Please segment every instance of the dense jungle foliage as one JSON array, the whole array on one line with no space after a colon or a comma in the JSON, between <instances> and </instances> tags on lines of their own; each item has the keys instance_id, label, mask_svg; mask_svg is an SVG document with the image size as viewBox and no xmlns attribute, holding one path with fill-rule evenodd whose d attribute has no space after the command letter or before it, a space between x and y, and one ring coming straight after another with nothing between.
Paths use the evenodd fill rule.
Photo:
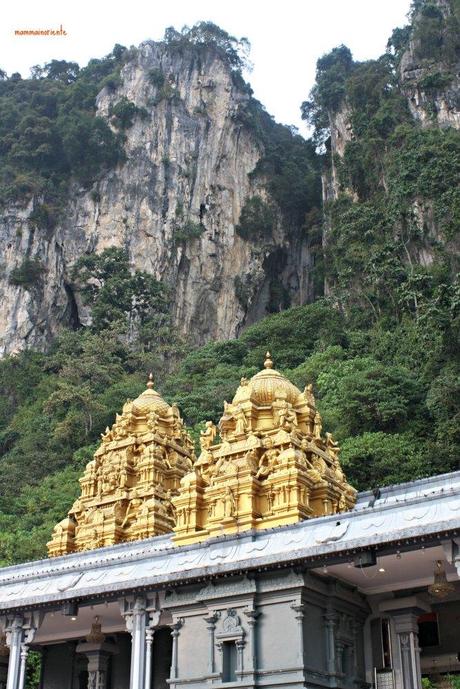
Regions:
<instances>
[{"instance_id":1,"label":"dense jungle foliage","mask_svg":"<svg viewBox=\"0 0 460 689\"><path fill-rule=\"evenodd\" d=\"M326 285L325 295L314 303L273 314L245 330L239 339L208 344L196 350L177 337L169 319L169 291L149 275L131 269L126 255L116 248L78 261L74 277L93 313L93 326L61 333L47 354L27 351L0 361L0 564L42 557L54 524L62 518L79 491L78 478L98 444L99 436L125 401L143 391L147 371L154 370L157 388L171 404L175 400L196 438L204 419L219 420L224 399L230 399L242 376L250 376L262 366L264 352L270 348L277 367L300 387L312 381L325 426L339 441L347 477L359 490L457 469L460 443L460 291L456 253L460 218L460 131L436 126L435 112L431 126L423 128L413 120L399 82L398 64L411 36L417 38L426 75L442 74L432 81L433 104L446 81L452 61L458 58L458 1L452 0L450 15L439 14L437 4L416 0L411 25L393 33L386 56L358 64L343 45L318 60L317 81L302 111L314 128L314 142L305 147L297 137L274 124L252 101L237 115L243 124L260 132L266 154L261 165L286 217L302 218L307 231L318 203L321 167L327 176L334 165L340 187L338 196L325 203L322 233L324 251L318 255L315 280ZM47 98L33 103L35 80L0 81L0 105L11 119L1 118L0 155L19 196L33 184L64 184L73 176L88 181L94 172L74 147L64 137L60 122L77 117L94 127L93 100L104 79L113 79L126 53L124 49L81 70L51 63L45 67ZM225 33L209 38L204 24L199 33L169 32L167 39L177 51L210 42L227 56L237 75L241 66L237 43ZM257 198L244 209L237 232L243 237L256 232L262 244L274 221L272 209ZM330 128L336 114L347 108L353 133L342 159L331 155ZM17 114L21 98L25 108L44 108L36 145L27 152ZM111 166L118 155L116 135L94 131L95 141L105 141L98 164ZM122 105L116 114L121 133L133 114ZM64 168L54 168L55 145L66 151ZM27 282L27 269L13 278ZM12 194L2 182L2 194ZM17 180L25 174L24 189Z\"/></svg>"}]
</instances>

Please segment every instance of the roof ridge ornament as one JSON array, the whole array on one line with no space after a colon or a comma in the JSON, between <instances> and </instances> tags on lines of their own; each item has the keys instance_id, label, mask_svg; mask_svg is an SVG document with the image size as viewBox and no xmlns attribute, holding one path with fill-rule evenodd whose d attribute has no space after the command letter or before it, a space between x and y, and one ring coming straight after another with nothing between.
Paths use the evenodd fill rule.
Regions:
<instances>
[{"instance_id":1,"label":"roof ridge ornament","mask_svg":"<svg viewBox=\"0 0 460 689\"><path fill-rule=\"evenodd\" d=\"M147 389L152 390L154 387L154 379L153 374L154 373L150 372L148 378L148 380L146 386Z\"/></svg>"},{"instance_id":2,"label":"roof ridge ornament","mask_svg":"<svg viewBox=\"0 0 460 689\"><path fill-rule=\"evenodd\" d=\"M264 368L268 369L272 369L273 367L273 361L271 356L270 351L267 351L265 355Z\"/></svg>"}]
</instances>

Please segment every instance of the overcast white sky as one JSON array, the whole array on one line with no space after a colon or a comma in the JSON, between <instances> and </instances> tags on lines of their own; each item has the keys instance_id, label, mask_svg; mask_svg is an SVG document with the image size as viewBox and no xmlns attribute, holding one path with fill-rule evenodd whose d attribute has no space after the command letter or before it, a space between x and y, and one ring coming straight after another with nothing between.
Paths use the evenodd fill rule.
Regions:
<instances>
[{"instance_id":1,"label":"overcast white sky","mask_svg":"<svg viewBox=\"0 0 460 689\"><path fill-rule=\"evenodd\" d=\"M151 0L98 0L11 0L3 4L0 32L0 67L10 73L18 71L26 78L32 65L45 63L53 59L64 59L85 65L90 58L105 56L117 42L126 46L137 45L145 39L160 39L167 26L181 27L202 20L211 20L236 37L246 36L252 44L251 57L255 68L248 77L256 96L279 122L297 125L303 134L307 131L301 122L299 108L313 84L317 58L342 42L350 48L355 59L362 60L376 57L383 53L392 29L405 24L411 0L281 0L275 3L268 0ZM64 37L46 37L14 36L14 29L57 28L62 24L68 35Z\"/></svg>"}]
</instances>

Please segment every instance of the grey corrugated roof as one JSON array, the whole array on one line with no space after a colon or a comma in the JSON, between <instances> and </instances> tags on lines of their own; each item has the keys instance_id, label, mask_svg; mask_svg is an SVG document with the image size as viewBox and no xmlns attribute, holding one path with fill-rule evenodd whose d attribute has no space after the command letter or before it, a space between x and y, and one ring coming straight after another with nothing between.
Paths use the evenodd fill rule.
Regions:
<instances>
[{"instance_id":1,"label":"grey corrugated roof","mask_svg":"<svg viewBox=\"0 0 460 689\"><path fill-rule=\"evenodd\" d=\"M166 586L176 582L255 568L302 561L320 557L329 557L364 547L382 547L390 543L460 530L460 471L383 489L373 508L368 506L372 493L360 493L356 508L351 512L308 520L294 525L221 537L188 546L174 546L170 534L146 540L121 544L86 552L9 567L0 570L0 610L48 603L76 597L94 596L103 593L114 593L147 586Z\"/></svg>"}]
</instances>

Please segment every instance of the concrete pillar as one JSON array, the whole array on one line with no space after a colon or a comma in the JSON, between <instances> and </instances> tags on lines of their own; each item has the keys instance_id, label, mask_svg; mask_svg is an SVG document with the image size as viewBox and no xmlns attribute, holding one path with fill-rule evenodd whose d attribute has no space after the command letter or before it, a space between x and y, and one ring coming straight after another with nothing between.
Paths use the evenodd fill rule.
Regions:
<instances>
[{"instance_id":1,"label":"concrete pillar","mask_svg":"<svg viewBox=\"0 0 460 689\"><path fill-rule=\"evenodd\" d=\"M172 631L171 633L173 641L172 648L171 672L170 679L174 680L178 678L178 639L180 634L180 630L183 625L184 621L182 618L174 623L171 627Z\"/></svg>"},{"instance_id":2,"label":"concrete pillar","mask_svg":"<svg viewBox=\"0 0 460 689\"><path fill-rule=\"evenodd\" d=\"M336 675L337 671L336 649L335 636L335 631L338 620L338 615L334 612L327 612L324 617L326 630L327 665L327 670L329 675Z\"/></svg>"},{"instance_id":3,"label":"concrete pillar","mask_svg":"<svg viewBox=\"0 0 460 689\"><path fill-rule=\"evenodd\" d=\"M400 654L404 689L421 689L420 650L418 642L418 631L417 614L410 612L394 615L395 628Z\"/></svg>"},{"instance_id":4,"label":"concrete pillar","mask_svg":"<svg viewBox=\"0 0 460 689\"><path fill-rule=\"evenodd\" d=\"M298 648L297 652L298 660L299 667L304 668L304 632L303 623L305 611L305 604L292 604L291 607L295 613L295 617L298 623Z\"/></svg>"},{"instance_id":5,"label":"concrete pillar","mask_svg":"<svg viewBox=\"0 0 460 689\"><path fill-rule=\"evenodd\" d=\"M25 683L26 665L28 651L29 647L42 620L43 616L43 612L25 612L24 614L7 617L2 618L2 626L5 630L6 640L6 644L9 648L9 659L6 685L6 689L23 689Z\"/></svg>"},{"instance_id":6,"label":"concrete pillar","mask_svg":"<svg viewBox=\"0 0 460 689\"><path fill-rule=\"evenodd\" d=\"M253 682L255 673L258 667L257 650L256 625L257 619L260 614L260 612L254 609L249 609L244 611L249 629L250 660L250 665L249 669L252 675L251 681Z\"/></svg>"},{"instance_id":7,"label":"concrete pillar","mask_svg":"<svg viewBox=\"0 0 460 689\"><path fill-rule=\"evenodd\" d=\"M145 645L146 627L146 604L145 599L139 597L135 600L132 612L132 628L131 632L132 638L131 666L130 683L130 689L144 689L145 669L145 653L146 649Z\"/></svg>"},{"instance_id":8,"label":"concrete pillar","mask_svg":"<svg viewBox=\"0 0 460 689\"><path fill-rule=\"evenodd\" d=\"M146 631L146 648L145 671L145 689L151 689L152 673L152 650L154 634L154 630L149 628Z\"/></svg>"},{"instance_id":9,"label":"concrete pillar","mask_svg":"<svg viewBox=\"0 0 460 689\"><path fill-rule=\"evenodd\" d=\"M29 647L26 643L21 644L20 663L19 679L18 684L18 689L24 689L25 684L26 670L27 659Z\"/></svg>"},{"instance_id":10,"label":"concrete pillar","mask_svg":"<svg viewBox=\"0 0 460 689\"><path fill-rule=\"evenodd\" d=\"M110 656L118 652L117 645L103 641L87 641L79 644L76 648L76 653L82 654L86 656L88 661L88 689L106 689L108 681L109 660Z\"/></svg>"},{"instance_id":11,"label":"concrete pillar","mask_svg":"<svg viewBox=\"0 0 460 689\"><path fill-rule=\"evenodd\" d=\"M217 619L219 618L220 614L219 612L213 612L212 614L204 618L204 620L207 624L207 629L209 633L209 642L208 665L208 671L209 675L214 675L215 671L215 631Z\"/></svg>"},{"instance_id":12,"label":"concrete pillar","mask_svg":"<svg viewBox=\"0 0 460 689\"><path fill-rule=\"evenodd\" d=\"M109 656L101 652L96 652L88 654L88 689L106 689L107 685L108 666Z\"/></svg>"},{"instance_id":13,"label":"concrete pillar","mask_svg":"<svg viewBox=\"0 0 460 689\"><path fill-rule=\"evenodd\" d=\"M145 677L146 632L147 620L147 601L145 597L141 596L130 596L120 600L120 605L121 613L125 620L127 630L131 635L131 657L130 680L129 689L144 689Z\"/></svg>"},{"instance_id":14,"label":"concrete pillar","mask_svg":"<svg viewBox=\"0 0 460 689\"><path fill-rule=\"evenodd\" d=\"M10 622L6 629L6 642L10 649L6 689L19 689L19 684L21 664L21 646L24 632L23 628L24 620L22 616L15 616Z\"/></svg>"},{"instance_id":15,"label":"concrete pillar","mask_svg":"<svg viewBox=\"0 0 460 689\"><path fill-rule=\"evenodd\" d=\"M379 605L379 610L390 615L392 619L400 665L400 675L397 679L398 689L421 689L420 650L418 640L418 625L417 620L420 615L430 611L430 606L423 600L414 595L409 597L382 601Z\"/></svg>"},{"instance_id":16,"label":"concrete pillar","mask_svg":"<svg viewBox=\"0 0 460 689\"><path fill-rule=\"evenodd\" d=\"M236 673L239 680L241 681L243 678L243 673L244 669L243 662L243 654L245 642L244 639L240 639L235 642L237 651L237 669Z\"/></svg>"}]
</instances>

